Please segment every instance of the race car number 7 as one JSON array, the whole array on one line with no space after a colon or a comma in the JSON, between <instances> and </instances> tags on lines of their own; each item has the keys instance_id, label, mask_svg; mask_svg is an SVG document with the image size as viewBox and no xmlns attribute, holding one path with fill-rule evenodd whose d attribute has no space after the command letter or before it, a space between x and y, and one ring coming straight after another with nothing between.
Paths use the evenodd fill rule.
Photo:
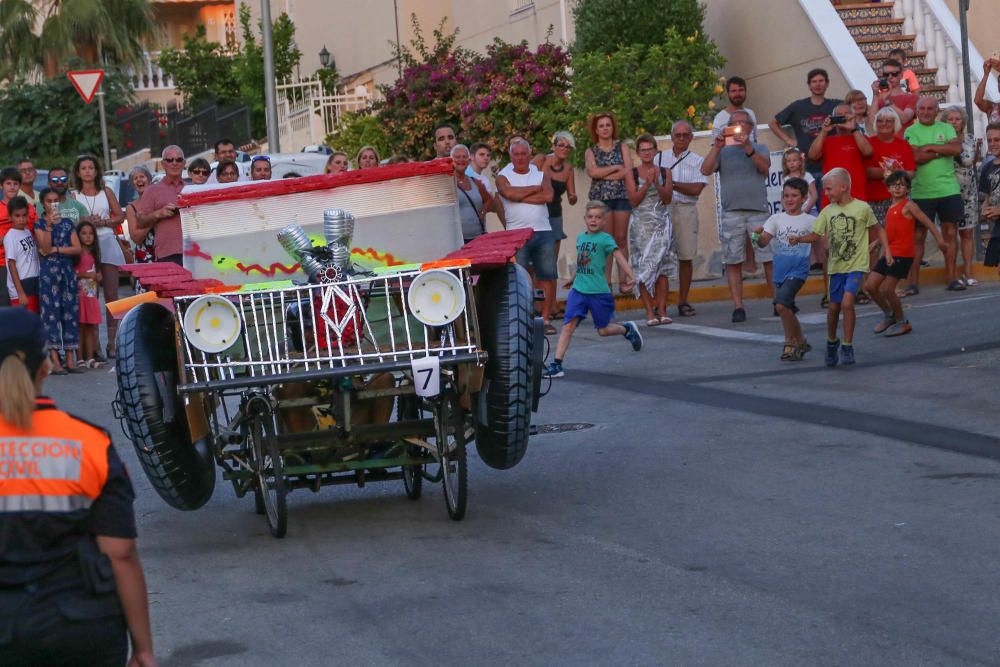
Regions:
<instances>
[{"instance_id":1,"label":"race car number 7","mask_svg":"<svg viewBox=\"0 0 1000 667\"><path fill-rule=\"evenodd\" d=\"M440 392L440 359L436 356L428 356L421 358L416 358L411 361L411 365L416 395L423 397L430 397L437 396Z\"/></svg>"}]
</instances>

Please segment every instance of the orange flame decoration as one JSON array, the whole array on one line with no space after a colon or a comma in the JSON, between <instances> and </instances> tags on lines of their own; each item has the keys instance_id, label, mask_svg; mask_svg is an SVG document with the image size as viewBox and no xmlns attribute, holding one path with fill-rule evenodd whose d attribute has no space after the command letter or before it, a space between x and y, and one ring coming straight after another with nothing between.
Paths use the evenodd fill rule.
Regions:
<instances>
[{"instance_id":1,"label":"orange flame decoration","mask_svg":"<svg viewBox=\"0 0 1000 667\"><path fill-rule=\"evenodd\" d=\"M213 256L203 251L198 243L192 243L184 252L184 256L212 263L217 269L223 272L235 271L246 275L257 274L272 278L279 273L290 275L295 273L301 268L298 263L287 265L276 262L267 267L257 263L247 263L242 260L221 255ZM403 265L408 263L387 252L383 253L369 247L364 249L358 248L352 248L352 261L361 268L370 269Z\"/></svg>"}]
</instances>

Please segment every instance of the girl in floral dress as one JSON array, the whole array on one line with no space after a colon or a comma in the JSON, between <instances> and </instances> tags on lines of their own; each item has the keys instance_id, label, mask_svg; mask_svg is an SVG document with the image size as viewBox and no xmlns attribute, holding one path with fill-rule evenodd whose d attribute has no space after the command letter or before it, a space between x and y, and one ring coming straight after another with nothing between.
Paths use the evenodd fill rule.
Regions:
<instances>
[{"instance_id":1,"label":"girl in floral dress","mask_svg":"<svg viewBox=\"0 0 1000 667\"><path fill-rule=\"evenodd\" d=\"M35 222L34 232L40 256L39 297L42 318L47 331L53 375L62 375L81 372L76 366L79 343L79 316L77 279L73 261L81 254L80 244L72 220L60 216L60 195L47 187L40 196L45 216ZM66 367L62 365L59 355L60 349L65 353Z\"/></svg>"},{"instance_id":2,"label":"girl in floral dress","mask_svg":"<svg viewBox=\"0 0 1000 667\"><path fill-rule=\"evenodd\" d=\"M99 368L103 364L94 358L99 348L98 330L101 320L102 314L98 293L98 285L102 279L98 269L100 262L100 248L97 242L97 231L92 223L84 221L76 227L81 249L81 254L75 269L79 287L79 313L81 352L81 359L78 363L78 367Z\"/></svg>"}]
</instances>

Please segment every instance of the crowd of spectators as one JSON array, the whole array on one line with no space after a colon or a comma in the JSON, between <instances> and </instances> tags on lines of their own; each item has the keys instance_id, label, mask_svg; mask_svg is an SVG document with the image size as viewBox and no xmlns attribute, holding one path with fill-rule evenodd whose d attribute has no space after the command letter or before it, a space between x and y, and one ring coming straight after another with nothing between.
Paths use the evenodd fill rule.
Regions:
<instances>
[{"instance_id":1,"label":"crowd of spectators","mask_svg":"<svg viewBox=\"0 0 1000 667\"><path fill-rule=\"evenodd\" d=\"M919 82L897 50L883 64L869 94L853 89L842 100L828 97L829 76L820 68L806 74L807 96L785 105L767 124L785 146L781 167L799 214L819 217L831 204L831 190L823 181L833 172L847 191L838 205L854 211L859 201L882 229L900 201L887 178L906 179L908 194L921 214L914 228L913 257L893 296L917 295L927 230L940 238L949 292L973 287L974 227L1000 221L1000 108L985 99L986 76L976 91L976 104L989 118L984 159L982 142L971 134L964 108L941 109L933 96L918 96ZM160 156L164 175L158 182L144 166L128 174L137 199L122 203L105 183L98 158L82 155L69 170L58 165L49 169L47 188L34 192L35 166L27 159L0 172L0 283L0 305L20 305L41 313L48 331L56 373L74 373L114 356L115 320L106 314L107 343L98 344L99 293L106 302L118 299L118 265L134 261L182 263L182 238L177 199L185 184L268 180L273 176L268 155L253 156L247 176L240 172L235 144L223 138L215 144L215 166L201 157L188 163L180 147L168 146ZM589 119L590 143L583 158L590 181L588 200L600 203L606 231L634 274L616 287L641 297L648 327L669 324L668 296L672 279L679 290L677 316L696 316L690 297L694 260L698 252L698 201L711 175L719 176L719 244L733 306L732 322L744 322L743 277L762 267L778 315L789 312L785 269L775 272L773 247L787 253L787 228L801 229L803 222L766 232L771 214L765 191L771 155L757 137L758 117L748 105L747 81L735 75L726 81L727 104L713 119L711 146L704 157L689 149L695 132L685 119L672 122L670 147L660 152L651 134L624 141L613 113L598 113ZM571 160L577 144L570 132L556 132L548 150L535 151L522 136L511 136L504 147L506 166L493 176L494 148L483 143L461 144L456 127L442 122L430 137L436 157L452 157L463 240L468 241L487 231L486 216L492 211L507 229L531 228L535 235L516 257L535 281L547 335L556 333L556 302L557 260L564 233L563 199L573 206L579 200ZM399 155L383 160L374 146L363 146L352 159L341 150L330 153L324 171L331 174L408 161ZM858 226L858 216L847 216L813 238L808 257L809 270L828 269L837 225ZM874 269L888 255L875 230L868 230L865 273ZM859 279L846 286L850 301L868 302L867 284L882 291L882 283ZM986 265L1000 264L1000 241L989 240ZM872 295L890 319L894 306L881 293ZM821 301L824 308L845 285L828 286ZM605 280L611 285L613 262L607 262ZM926 226L921 218L936 222L940 230ZM986 61L986 74L1000 62ZM776 242L760 243L761 233Z\"/></svg>"}]
</instances>

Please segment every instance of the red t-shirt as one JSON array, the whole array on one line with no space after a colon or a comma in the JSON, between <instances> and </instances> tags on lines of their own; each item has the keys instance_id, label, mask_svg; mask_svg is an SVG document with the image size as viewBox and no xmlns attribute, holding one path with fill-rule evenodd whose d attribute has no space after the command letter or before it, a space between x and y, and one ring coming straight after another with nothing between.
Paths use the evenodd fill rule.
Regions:
<instances>
[{"instance_id":1,"label":"red t-shirt","mask_svg":"<svg viewBox=\"0 0 1000 667\"><path fill-rule=\"evenodd\" d=\"M903 110L910 109L914 111L914 115L909 122L903 123L898 137L902 137L902 132L915 122L915 111L919 97L918 95L909 93L900 93L902 94L893 95L888 98L891 104Z\"/></svg>"},{"instance_id":2,"label":"red t-shirt","mask_svg":"<svg viewBox=\"0 0 1000 667\"><path fill-rule=\"evenodd\" d=\"M13 227L9 219L6 202L0 202L0 267L6 268L6 259L5 252L3 248L3 239L8 231ZM29 201L28 212L28 219L27 230L33 231L34 224L37 218L37 214L33 203Z\"/></svg>"},{"instance_id":3,"label":"red t-shirt","mask_svg":"<svg viewBox=\"0 0 1000 667\"><path fill-rule=\"evenodd\" d=\"M867 202L866 186L867 179L864 164L864 159L856 143L853 133L844 135L829 135L824 139L822 165L824 174L835 168L844 168L849 172L851 179L851 197ZM822 196L821 207L828 205L829 201L824 192Z\"/></svg>"},{"instance_id":4,"label":"red t-shirt","mask_svg":"<svg viewBox=\"0 0 1000 667\"><path fill-rule=\"evenodd\" d=\"M896 168L908 171L914 171L916 167L912 146L904 139L895 136L889 143L875 137L868 138L873 148L873 155L865 161L865 167L882 167L882 160L887 159L895 159L900 166ZM890 198L890 195L882 177L867 179L867 202L873 202L882 201Z\"/></svg>"},{"instance_id":5,"label":"red t-shirt","mask_svg":"<svg viewBox=\"0 0 1000 667\"><path fill-rule=\"evenodd\" d=\"M915 229L915 219L906 217L903 213L903 209L908 200L904 200L888 209L886 217L886 232L889 244L889 249L894 258L914 257L915 245L914 233Z\"/></svg>"},{"instance_id":6,"label":"red t-shirt","mask_svg":"<svg viewBox=\"0 0 1000 667\"><path fill-rule=\"evenodd\" d=\"M156 258L163 258L182 253L183 249L182 230L180 215L179 214L157 221L154 226L155 240L154 250ZM142 215L147 215L169 204L175 204L184 185L183 181L176 184L171 184L165 179L145 189L141 197L134 205L137 212Z\"/></svg>"}]
</instances>

